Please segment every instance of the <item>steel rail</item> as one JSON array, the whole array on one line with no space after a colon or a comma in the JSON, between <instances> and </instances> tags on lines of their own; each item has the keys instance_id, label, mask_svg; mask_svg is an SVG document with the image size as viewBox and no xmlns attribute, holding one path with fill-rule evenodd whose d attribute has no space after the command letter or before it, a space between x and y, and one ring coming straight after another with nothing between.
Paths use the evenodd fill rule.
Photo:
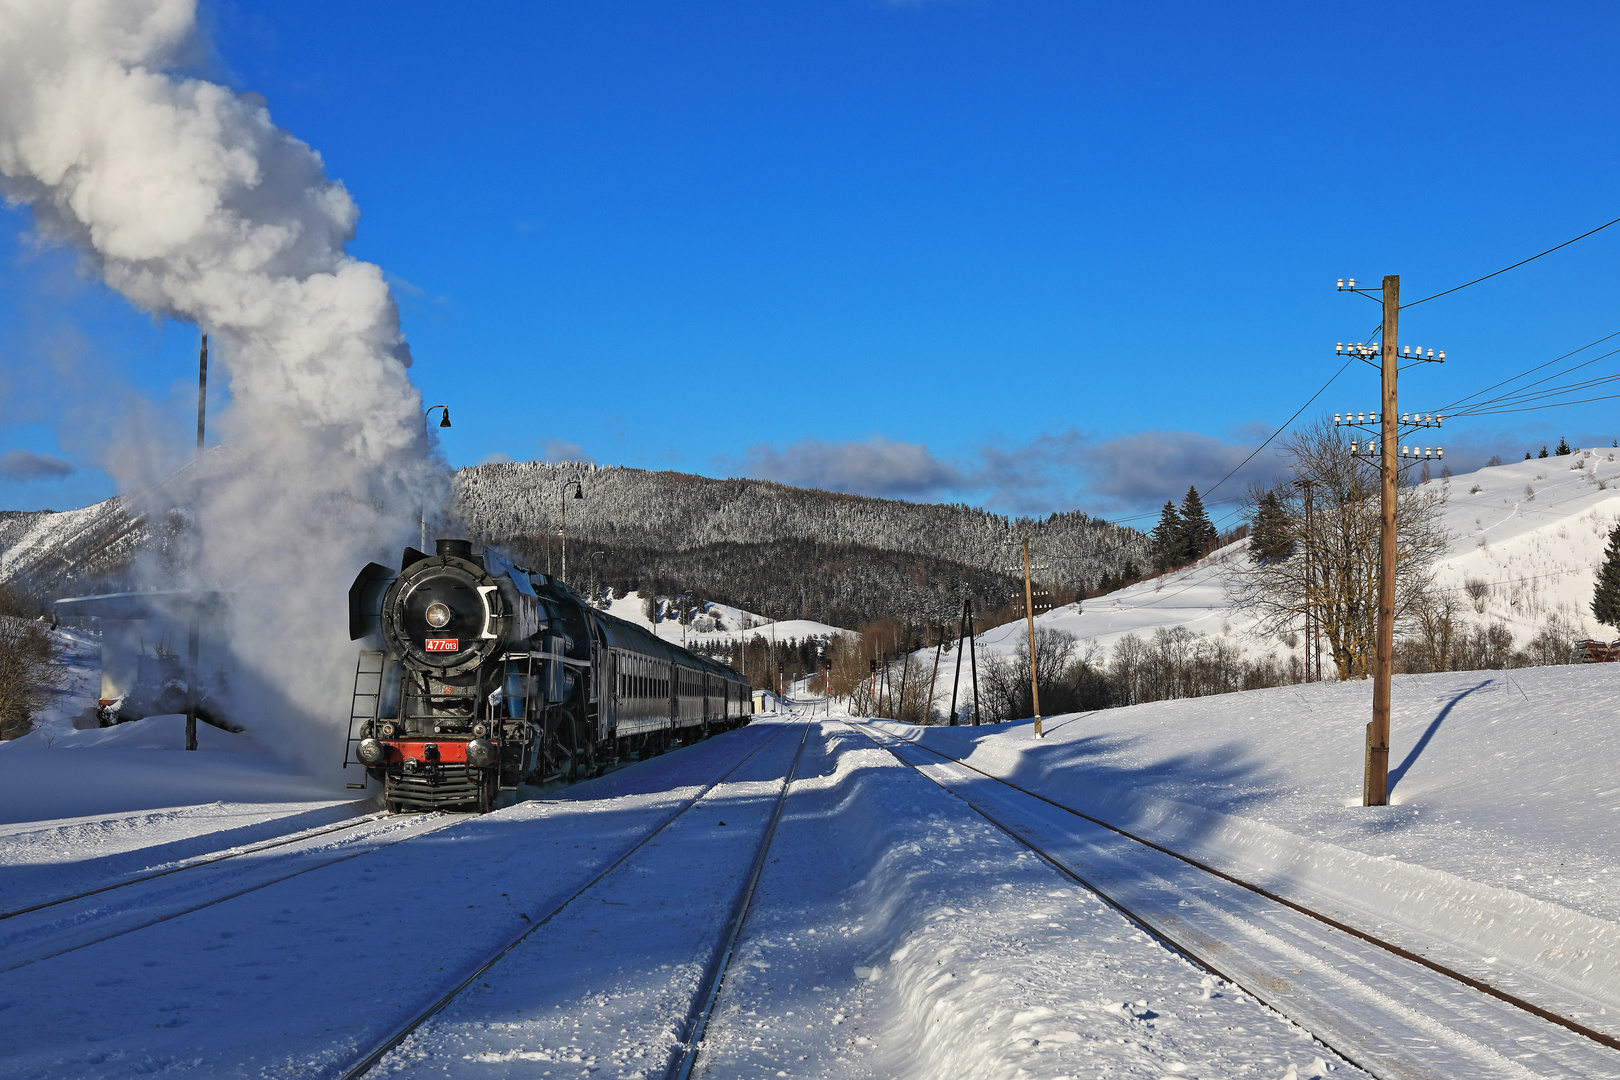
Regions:
<instances>
[{"instance_id":1,"label":"steel rail","mask_svg":"<svg viewBox=\"0 0 1620 1080\"><path fill-rule=\"evenodd\" d=\"M350 829L390 816L385 811L353 818L347 821L292 833L267 841L232 848L225 851L187 861L164 870L131 878L71 895L0 913L2 920L145 882L204 866L316 838L329 833Z\"/></svg>"},{"instance_id":2,"label":"steel rail","mask_svg":"<svg viewBox=\"0 0 1620 1080\"><path fill-rule=\"evenodd\" d=\"M470 985L542 927L546 925L582 895L591 889L700 801L706 795L768 746L774 745L787 731L785 724L783 730L765 739L723 774L705 786L645 835L548 912L499 949L457 984L412 1018L399 1024L361 1059L337 1075L337 1080L355 1080L366 1073L413 1033L445 1008Z\"/></svg>"},{"instance_id":3,"label":"steel rail","mask_svg":"<svg viewBox=\"0 0 1620 1080\"><path fill-rule=\"evenodd\" d=\"M1620 1049L1620 1040L1544 1008L1522 998L1310 908L1236 876L978 768L948 754L884 732L885 737L926 752L1179 861L1321 923L1611 1049ZM1193 949L1175 940L1163 928L1150 924L1031 841L924 772L860 725L848 724L875 745L961 801L1005 833L1099 897L1155 937L1165 941L1197 965L1241 988L1286 1015L1262 993L1223 973ZM1356 1066L1371 1071L1337 1046L1331 1047Z\"/></svg>"},{"instance_id":4,"label":"steel rail","mask_svg":"<svg viewBox=\"0 0 1620 1080\"><path fill-rule=\"evenodd\" d=\"M8 972L86 948L202 910L314 871L347 862L390 846L454 826L466 817L457 817L435 823L432 828L401 833L385 839L381 833L373 839L379 842L348 854L311 865L294 868L289 872L231 891L213 895L202 901L122 927L104 935L70 945L55 952L48 952L9 966L0 966L0 973ZM451 817L440 812L433 812L433 816ZM4 954L0 952L0 965L5 965Z\"/></svg>"},{"instance_id":5,"label":"steel rail","mask_svg":"<svg viewBox=\"0 0 1620 1080\"><path fill-rule=\"evenodd\" d=\"M77 893L0 913L0 921L17 916L139 884L192 869L313 839L331 833L354 828L380 820L425 821L451 812L431 809L417 818L386 811L357 816L346 821L292 833L265 841L244 845L182 862L178 865ZM603 767L592 779L611 774L638 762L617 761ZM570 784L553 779L532 787L533 791L556 790L569 790ZM547 802L560 800L519 797L518 802L530 801ZM458 818L469 818L476 815L462 814Z\"/></svg>"},{"instance_id":6,"label":"steel rail","mask_svg":"<svg viewBox=\"0 0 1620 1080\"><path fill-rule=\"evenodd\" d=\"M682 1037L675 1047L680 1056L672 1061L665 1074L673 1080L688 1080L696 1063L705 1033L743 926L749 913L762 871L812 726L807 720L800 744L788 771L769 822L762 836L752 864L746 886L735 903L726 934L705 968L705 974L693 1006L682 1028Z\"/></svg>"}]
</instances>

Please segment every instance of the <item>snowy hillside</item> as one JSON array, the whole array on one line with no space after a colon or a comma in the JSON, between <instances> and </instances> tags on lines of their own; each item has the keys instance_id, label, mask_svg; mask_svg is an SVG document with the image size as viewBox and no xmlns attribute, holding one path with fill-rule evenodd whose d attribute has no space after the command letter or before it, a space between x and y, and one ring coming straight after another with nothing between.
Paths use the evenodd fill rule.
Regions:
<instances>
[{"instance_id":1,"label":"snowy hillside","mask_svg":"<svg viewBox=\"0 0 1620 1080\"><path fill-rule=\"evenodd\" d=\"M924 504L793 487L750 479L725 479L578 463L487 464L456 473L456 511L473 538L509 547L538 568L557 558L565 484L568 538L580 568L573 578L626 589L650 588L660 593L685 591L780 618L806 618L847 627L886 617L944 617L970 596L979 610L998 610L1020 590L1014 569L1017 538L1030 535L1058 556L1057 585L1093 587L1103 576L1143 570L1149 561L1146 535L1077 511L1016 519L962 504Z\"/></svg>"},{"instance_id":2,"label":"snowy hillside","mask_svg":"<svg viewBox=\"0 0 1620 1080\"><path fill-rule=\"evenodd\" d=\"M1116 574L1128 558L1145 567L1148 557L1147 538L1143 533L1077 512L1014 519L963 504L923 504L830 492L750 479L717 479L687 474L578 463L529 462L483 465L459 470L455 479L458 511L475 534L494 538L554 534L558 528L564 483L580 477L585 497L566 501L570 535L592 542L678 551L721 543L754 543L791 539L901 551L1007 573L1012 568L1016 537L1031 535L1062 551L1067 561L1062 573L1093 585L1104 569Z\"/></svg>"},{"instance_id":3,"label":"snowy hillside","mask_svg":"<svg viewBox=\"0 0 1620 1080\"><path fill-rule=\"evenodd\" d=\"M655 632L665 640L683 644L687 647L752 640L756 635L769 639L775 634L779 642L853 632L846 629L806 619L773 621L751 612L727 605L711 603L706 605L708 615L695 617L685 629L671 618L661 618ZM654 626L645 614L645 601L640 593L632 592L627 597L616 598L599 609L653 632Z\"/></svg>"},{"instance_id":4,"label":"snowy hillside","mask_svg":"<svg viewBox=\"0 0 1620 1080\"><path fill-rule=\"evenodd\" d=\"M1436 566L1436 582L1461 598L1459 617L1467 624L1502 623L1522 646L1556 615L1578 636L1606 639L1614 634L1592 620L1589 604L1608 534L1620 517L1620 449L1579 450L1569 456L1521 461L1428 482L1447 492L1441 518L1449 538L1447 550ZM1039 616L1036 623L1069 632L1084 642L1110 648L1128 633L1146 638L1162 627L1184 627L1194 633L1222 639L1251 655L1303 656L1304 644L1257 639L1249 632L1255 620L1228 609L1224 585L1232 561L1247 558L1247 540L1241 540L1188 567L1085 602L1079 613L1073 604ZM980 637L980 647L992 654L1011 654L1025 633L1022 622L996 627ZM1467 591L1469 582L1483 583L1484 596L1476 603Z\"/></svg>"}]
</instances>

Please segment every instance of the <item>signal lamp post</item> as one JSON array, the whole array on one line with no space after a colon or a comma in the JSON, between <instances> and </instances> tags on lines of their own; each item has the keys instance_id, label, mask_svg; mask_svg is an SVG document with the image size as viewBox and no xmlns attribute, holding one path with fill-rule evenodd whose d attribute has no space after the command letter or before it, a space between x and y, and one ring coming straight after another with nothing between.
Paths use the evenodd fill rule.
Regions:
<instances>
[{"instance_id":1,"label":"signal lamp post","mask_svg":"<svg viewBox=\"0 0 1620 1080\"><path fill-rule=\"evenodd\" d=\"M559 533L561 541L561 571L560 580L566 582L567 573L566 556L566 504L568 500L568 492L570 487L574 489L573 499L578 500L583 500L583 490L581 481L576 478L565 482L562 488L560 503L561 509Z\"/></svg>"},{"instance_id":2,"label":"signal lamp post","mask_svg":"<svg viewBox=\"0 0 1620 1080\"><path fill-rule=\"evenodd\" d=\"M445 429L452 427L448 412L448 406L443 404L430 407L424 411L424 437L428 434L427 420L430 414L437 409L442 411L439 427ZM425 504L420 509L419 519L420 527L420 550L426 553L426 539Z\"/></svg>"}]
</instances>

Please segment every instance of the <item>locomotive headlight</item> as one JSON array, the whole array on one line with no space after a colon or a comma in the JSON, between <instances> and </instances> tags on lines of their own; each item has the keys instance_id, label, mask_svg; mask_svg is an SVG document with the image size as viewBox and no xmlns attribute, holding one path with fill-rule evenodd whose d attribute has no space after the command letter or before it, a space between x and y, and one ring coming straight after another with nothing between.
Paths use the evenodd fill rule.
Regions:
<instances>
[{"instance_id":1,"label":"locomotive headlight","mask_svg":"<svg viewBox=\"0 0 1620 1080\"><path fill-rule=\"evenodd\" d=\"M435 630L441 629L448 624L451 618L451 612L447 605L441 602L433 602L426 608L424 616L429 625Z\"/></svg>"},{"instance_id":2,"label":"locomotive headlight","mask_svg":"<svg viewBox=\"0 0 1620 1080\"><path fill-rule=\"evenodd\" d=\"M386 758L386 750L382 743L373 738L366 738L359 743L355 754L361 763L368 766L374 766L382 764Z\"/></svg>"},{"instance_id":3,"label":"locomotive headlight","mask_svg":"<svg viewBox=\"0 0 1620 1080\"><path fill-rule=\"evenodd\" d=\"M474 766L485 767L493 764L496 759L497 753L495 745L486 739L474 738L467 744L466 751L467 761Z\"/></svg>"}]
</instances>

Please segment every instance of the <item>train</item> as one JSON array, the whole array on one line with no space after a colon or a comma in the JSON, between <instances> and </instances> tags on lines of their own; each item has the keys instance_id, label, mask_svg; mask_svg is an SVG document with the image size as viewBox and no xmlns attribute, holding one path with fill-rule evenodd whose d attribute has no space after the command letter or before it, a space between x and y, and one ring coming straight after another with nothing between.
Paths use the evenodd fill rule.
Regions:
<instances>
[{"instance_id":1,"label":"train","mask_svg":"<svg viewBox=\"0 0 1620 1080\"><path fill-rule=\"evenodd\" d=\"M519 785L582 779L630 757L645 758L750 721L753 690L741 673L598 609L559 579L524 568L490 546L476 553L470 540L437 539L433 555L406 547L398 572L374 561L360 571L349 591L350 638L360 643L343 765L364 767L367 777L351 789L380 783L384 808L391 812L449 808L487 811Z\"/></svg>"}]
</instances>

